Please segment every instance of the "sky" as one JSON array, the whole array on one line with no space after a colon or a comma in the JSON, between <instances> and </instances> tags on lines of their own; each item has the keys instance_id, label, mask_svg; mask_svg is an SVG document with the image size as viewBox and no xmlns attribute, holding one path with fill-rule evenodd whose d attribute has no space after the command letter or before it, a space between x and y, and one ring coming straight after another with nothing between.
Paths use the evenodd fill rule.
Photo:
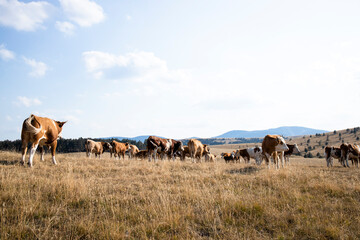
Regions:
<instances>
[{"instance_id":1,"label":"sky","mask_svg":"<svg viewBox=\"0 0 360 240\"><path fill-rule=\"evenodd\" d=\"M359 126L360 113L357 109L360 97L360 1L350 1L314 0L310 1L262 0L255 1L249 0L196 0L149 1L137 0L61 0L38 1L0 0L0 140L19 140L23 120L32 114L68 122L64 125L62 136L68 138L154 135L177 139L192 137L213 137L231 130L257 130L288 126L300 126L326 130L345 129Z\"/></svg>"}]
</instances>

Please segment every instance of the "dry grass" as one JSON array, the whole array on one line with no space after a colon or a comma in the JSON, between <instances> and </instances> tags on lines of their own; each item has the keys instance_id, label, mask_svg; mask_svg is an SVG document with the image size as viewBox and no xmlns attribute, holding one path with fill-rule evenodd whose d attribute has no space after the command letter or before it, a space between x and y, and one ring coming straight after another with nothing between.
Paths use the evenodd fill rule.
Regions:
<instances>
[{"instance_id":1,"label":"dry grass","mask_svg":"<svg viewBox=\"0 0 360 240\"><path fill-rule=\"evenodd\" d=\"M360 207L360 170L355 168L346 169L339 166L329 169L325 167L325 160L296 158L292 159L292 165L280 170L267 170L264 165L260 166L232 163L227 165L223 162L194 164L189 161L183 162L161 161L155 164L144 161L117 160L109 159L107 154L102 160L86 159L84 154L57 154L59 165L53 166L47 154L45 162L40 162L37 155L32 169L19 165L20 153L0 152L0 239L7 239L189 239L275 239L360 239ZM224 149L214 147L214 152L220 152Z\"/></svg>"}]
</instances>

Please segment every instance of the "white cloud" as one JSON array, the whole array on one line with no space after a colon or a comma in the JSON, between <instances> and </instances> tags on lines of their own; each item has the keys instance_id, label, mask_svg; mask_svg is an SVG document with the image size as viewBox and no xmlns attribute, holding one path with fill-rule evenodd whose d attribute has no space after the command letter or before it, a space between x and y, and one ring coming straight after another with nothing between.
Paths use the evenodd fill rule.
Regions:
<instances>
[{"instance_id":1,"label":"white cloud","mask_svg":"<svg viewBox=\"0 0 360 240\"><path fill-rule=\"evenodd\" d=\"M37 105L41 105L42 103L39 99L35 98L31 99L33 98L31 98L20 96L19 95L17 99L18 101L14 103L19 106L24 106L28 107Z\"/></svg>"},{"instance_id":2,"label":"white cloud","mask_svg":"<svg viewBox=\"0 0 360 240\"><path fill-rule=\"evenodd\" d=\"M6 61L10 60L15 59L15 53L14 53L11 51L5 48L6 47L2 44L1 46L0 44L0 57L4 60Z\"/></svg>"},{"instance_id":3,"label":"white cloud","mask_svg":"<svg viewBox=\"0 0 360 240\"><path fill-rule=\"evenodd\" d=\"M47 2L43 1L38 1L36 2L32 1L28 3L20 2L17 0L0 0L0 24L5 26L14 28L20 31L34 31L42 27L43 22L49 17L49 12L52 6L52 5Z\"/></svg>"},{"instance_id":4,"label":"white cloud","mask_svg":"<svg viewBox=\"0 0 360 240\"><path fill-rule=\"evenodd\" d=\"M60 0L60 3L66 15L69 19L77 24L82 27L88 27L92 25L100 22L104 20L105 16L103 10L101 6L92 1L86 0Z\"/></svg>"},{"instance_id":5,"label":"white cloud","mask_svg":"<svg viewBox=\"0 0 360 240\"><path fill-rule=\"evenodd\" d=\"M29 73L30 76L35 77L43 77L48 69L47 65L45 63L38 61L37 61L33 59L29 59L25 57L23 57L24 60L27 65L31 66L33 70Z\"/></svg>"},{"instance_id":6,"label":"white cloud","mask_svg":"<svg viewBox=\"0 0 360 240\"><path fill-rule=\"evenodd\" d=\"M72 35L74 33L75 27L72 23L66 21L64 22L56 21L56 25L55 25L58 30L65 33L67 35Z\"/></svg>"}]
</instances>

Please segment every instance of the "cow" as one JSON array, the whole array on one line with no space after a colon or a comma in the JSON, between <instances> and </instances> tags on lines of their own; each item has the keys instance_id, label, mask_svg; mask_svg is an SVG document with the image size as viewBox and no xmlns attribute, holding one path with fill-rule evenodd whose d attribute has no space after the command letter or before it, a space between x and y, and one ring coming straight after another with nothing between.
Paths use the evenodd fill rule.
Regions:
<instances>
[{"instance_id":1,"label":"cow","mask_svg":"<svg viewBox=\"0 0 360 240\"><path fill-rule=\"evenodd\" d=\"M215 162L216 156L216 155L209 153L207 153L203 156L205 156L205 162Z\"/></svg>"},{"instance_id":2,"label":"cow","mask_svg":"<svg viewBox=\"0 0 360 240\"><path fill-rule=\"evenodd\" d=\"M333 158L339 159L340 161L341 157L341 149L333 146L329 147L325 147L325 153L324 151L326 161L327 163L327 167L332 167L333 165Z\"/></svg>"},{"instance_id":3,"label":"cow","mask_svg":"<svg viewBox=\"0 0 360 240\"><path fill-rule=\"evenodd\" d=\"M175 160L175 154L179 151L181 152L185 150L182 143L183 142L172 139L166 139L154 136L149 136L149 137L146 142L147 142L147 147L149 162L151 162L153 157L155 162L157 161L157 157L156 155L158 151L163 155L167 155L174 160Z\"/></svg>"},{"instance_id":4,"label":"cow","mask_svg":"<svg viewBox=\"0 0 360 240\"><path fill-rule=\"evenodd\" d=\"M135 154L135 158L140 158L141 160L145 160L147 157L148 151L146 150L141 150Z\"/></svg>"},{"instance_id":5,"label":"cow","mask_svg":"<svg viewBox=\"0 0 360 240\"><path fill-rule=\"evenodd\" d=\"M66 121L64 122L56 121L45 117L41 117L31 114L31 116L24 120L21 133L22 151L22 158L20 162L23 166L25 162L25 158L29 142L32 142L28 164L31 168L33 165L33 158L37 148L39 148L41 155L41 161L44 161L44 151L43 146L47 146L51 148L52 157L52 161L55 166L57 163L55 158L55 154L57 145L57 140L61 135L62 128Z\"/></svg>"},{"instance_id":6,"label":"cow","mask_svg":"<svg viewBox=\"0 0 360 240\"><path fill-rule=\"evenodd\" d=\"M341 156L340 161L343 167L350 167L348 162L349 158L350 150L349 144L346 144L344 143L340 145L341 152Z\"/></svg>"},{"instance_id":7,"label":"cow","mask_svg":"<svg viewBox=\"0 0 360 240\"><path fill-rule=\"evenodd\" d=\"M182 153L179 152L180 160L183 161L185 160L185 157L190 157L189 147L188 146L184 146L184 151L180 152Z\"/></svg>"},{"instance_id":8,"label":"cow","mask_svg":"<svg viewBox=\"0 0 360 240\"><path fill-rule=\"evenodd\" d=\"M130 144L128 143L121 143L114 140L110 143L112 147L111 153L110 156L111 158L113 153L115 158L119 157L120 160L122 155L124 161L125 159L125 152L130 149Z\"/></svg>"},{"instance_id":9,"label":"cow","mask_svg":"<svg viewBox=\"0 0 360 240\"><path fill-rule=\"evenodd\" d=\"M191 159L192 159L192 162L195 162L195 156L201 163L201 159L204 154L210 153L210 149L207 144L202 144L199 140L195 139L190 139L188 143L189 150Z\"/></svg>"},{"instance_id":10,"label":"cow","mask_svg":"<svg viewBox=\"0 0 360 240\"><path fill-rule=\"evenodd\" d=\"M284 138L278 135L266 135L263 140L262 145L263 155L265 156L265 160L268 166L269 169L270 167L271 161L270 157L272 157L274 161L274 163L277 169L279 168L279 161L278 152L280 152L281 160L282 167L284 167L284 157L283 152L289 150L289 149L286 144Z\"/></svg>"},{"instance_id":11,"label":"cow","mask_svg":"<svg viewBox=\"0 0 360 240\"><path fill-rule=\"evenodd\" d=\"M354 165L354 161L357 168L359 167L360 153L360 147L358 145L354 144L349 144L349 158L352 162L352 165Z\"/></svg>"},{"instance_id":12,"label":"cow","mask_svg":"<svg viewBox=\"0 0 360 240\"><path fill-rule=\"evenodd\" d=\"M250 163L250 158L251 158L255 159L256 163L256 164L260 165L261 164L262 156L262 148L257 146L252 148L242 149L236 150L235 156L236 160L240 160L240 156L241 157L244 159L245 163Z\"/></svg>"},{"instance_id":13,"label":"cow","mask_svg":"<svg viewBox=\"0 0 360 240\"><path fill-rule=\"evenodd\" d=\"M234 151L230 153L221 153L221 159L222 157L225 161L227 163L231 161L231 162L235 162L236 158L235 155L235 151Z\"/></svg>"},{"instance_id":14,"label":"cow","mask_svg":"<svg viewBox=\"0 0 360 240\"><path fill-rule=\"evenodd\" d=\"M300 153L300 151L296 143L294 144L286 144L289 149L290 150L285 151L284 153L285 163L286 163L290 164L290 157L292 154L296 154Z\"/></svg>"},{"instance_id":15,"label":"cow","mask_svg":"<svg viewBox=\"0 0 360 240\"><path fill-rule=\"evenodd\" d=\"M86 155L90 158L91 157L91 153L94 153L96 158L98 155L99 157L100 158L104 151L109 150L111 151L112 147L109 142L96 142L92 140L88 139L85 144Z\"/></svg>"},{"instance_id":16,"label":"cow","mask_svg":"<svg viewBox=\"0 0 360 240\"><path fill-rule=\"evenodd\" d=\"M135 156L139 151L138 147L136 145L130 144L130 148L127 152L129 156L129 159L131 159L135 157Z\"/></svg>"}]
</instances>

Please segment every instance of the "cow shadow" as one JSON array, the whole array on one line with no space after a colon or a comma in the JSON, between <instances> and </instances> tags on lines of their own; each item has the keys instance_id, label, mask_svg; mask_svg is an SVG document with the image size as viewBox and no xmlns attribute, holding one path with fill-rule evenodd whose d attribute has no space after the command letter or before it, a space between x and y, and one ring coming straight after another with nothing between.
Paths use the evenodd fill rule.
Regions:
<instances>
[{"instance_id":1,"label":"cow shadow","mask_svg":"<svg viewBox=\"0 0 360 240\"><path fill-rule=\"evenodd\" d=\"M18 161L10 160L0 160L0 165L5 165L9 166L12 165L16 165L20 163Z\"/></svg>"},{"instance_id":2,"label":"cow shadow","mask_svg":"<svg viewBox=\"0 0 360 240\"><path fill-rule=\"evenodd\" d=\"M230 174L236 174L249 175L260 171L262 169L252 166L248 166L248 167L237 169L233 169L225 171Z\"/></svg>"}]
</instances>

